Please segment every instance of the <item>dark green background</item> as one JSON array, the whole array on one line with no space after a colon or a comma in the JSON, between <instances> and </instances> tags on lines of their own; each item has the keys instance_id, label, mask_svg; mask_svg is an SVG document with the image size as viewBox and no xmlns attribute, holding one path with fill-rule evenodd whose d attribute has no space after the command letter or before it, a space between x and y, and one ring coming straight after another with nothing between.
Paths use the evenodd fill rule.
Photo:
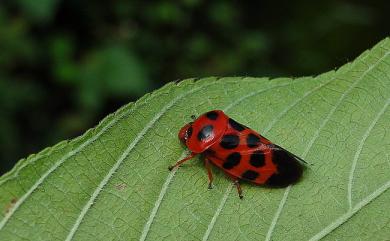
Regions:
<instances>
[{"instance_id":1,"label":"dark green background","mask_svg":"<svg viewBox=\"0 0 390 241\"><path fill-rule=\"evenodd\" d=\"M389 8L386 1L275 1L271 2L255 1L204 1L192 0L148 2L144 0L125 1L31 0L0 1L0 174L10 169L17 160L61 140L75 137L94 125L109 113L170 81L192 77L219 76L293 76L314 75L336 68L353 59L389 34Z\"/></svg>"}]
</instances>

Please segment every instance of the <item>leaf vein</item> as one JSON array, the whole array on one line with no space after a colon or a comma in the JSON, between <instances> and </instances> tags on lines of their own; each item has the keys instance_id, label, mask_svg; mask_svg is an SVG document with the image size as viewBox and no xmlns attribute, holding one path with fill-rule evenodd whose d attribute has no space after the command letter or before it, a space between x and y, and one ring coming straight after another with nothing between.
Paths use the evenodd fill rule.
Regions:
<instances>
[{"instance_id":1,"label":"leaf vein","mask_svg":"<svg viewBox=\"0 0 390 241\"><path fill-rule=\"evenodd\" d=\"M366 131L363 136L359 144L356 152L353 159L352 164L352 165L349 177L348 186L348 198L349 208L352 209L352 194L353 180L356 167L358 159L359 159L360 155L366 141L370 134L372 130L375 126L378 121L385 112L390 103L390 99L388 99L384 106L381 109L371 123L371 124Z\"/></svg>"},{"instance_id":2,"label":"leaf vein","mask_svg":"<svg viewBox=\"0 0 390 241\"><path fill-rule=\"evenodd\" d=\"M224 206L231 191L234 184L232 182L227 188L217 209L212 218L204 235L202 239L202 241L207 241L209 236L210 235L213 228L219 215L221 212Z\"/></svg>"},{"instance_id":3,"label":"leaf vein","mask_svg":"<svg viewBox=\"0 0 390 241\"><path fill-rule=\"evenodd\" d=\"M299 103L310 95L314 93L323 87L327 85L336 78L332 77L329 81L325 83L314 88L307 92L296 101L286 108L281 112L272 120L270 125L265 129L264 134L266 134L276 123L279 120L287 113ZM207 237L205 233L205 237L207 238L202 240L207 240L208 237L211 232L211 231L220 212L216 212L213 217L206 231L206 234L208 231ZM268 232L271 238L273 228L274 227L274 225ZM221 201L222 204L223 202L222 208L224 204L224 196ZM279 216L275 216L274 220L276 225L277 217ZM250 97L254 95L255 94L250 94L246 97ZM283 207L284 203L280 206ZM244 99L244 98L245 97L241 98ZM288 191L287 194L288 196ZM287 195L286 198L287 200ZM212 221L215 220L214 222Z\"/></svg>"},{"instance_id":4,"label":"leaf vein","mask_svg":"<svg viewBox=\"0 0 390 241\"><path fill-rule=\"evenodd\" d=\"M266 238L265 240L267 241L271 240L272 234L275 227L277 223L279 217L283 209L288 197L290 191L292 186L291 185L287 187L281 200L278 208L277 211L276 211L273 219L267 233Z\"/></svg>"},{"instance_id":5,"label":"leaf vein","mask_svg":"<svg viewBox=\"0 0 390 241\"><path fill-rule=\"evenodd\" d=\"M169 173L167 178L163 185L158 197L152 210L150 216L144 226L143 231L141 234L140 241L144 241L146 239L147 235L155 216L157 213L161 203L164 197L169 185L175 174L177 170L177 168L174 169L174 170ZM179 159L181 159L185 157L186 150L181 155Z\"/></svg>"},{"instance_id":6,"label":"leaf vein","mask_svg":"<svg viewBox=\"0 0 390 241\"><path fill-rule=\"evenodd\" d=\"M163 185L159 195L155 203L155 205L151 212L151 213L147 221L144 226L143 230L141 234L140 241L144 241L146 238L149 232L151 225L152 224L160 206L162 202L168 187L176 172L176 168L172 173L173 174L169 174L166 180ZM259 94L269 90L272 90L274 88L286 86L293 84L291 83L286 83L288 84L278 85L274 86L267 89L264 89L259 91L255 91L245 96L244 96L233 102L224 109L226 111L244 100L257 94Z\"/></svg>"},{"instance_id":7,"label":"leaf vein","mask_svg":"<svg viewBox=\"0 0 390 241\"><path fill-rule=\"evenodd\" d=\"M265 135L269 130L271 130L278 120L279 120L286 114L302 101L308 97L310 95L314 93L327 85L335 79L334 75L330 80L325 83L318 86L317 86L304 94L304 95L299 98L289 106L286 108L275 117L265 129L264 132ZM275 222L275 225L271 226L267 234L267 238L269 234L269 238L271 237L273 229L276 224L278 218L277 214L274 218ZM215 223L215 220L212 224L211 228L209 234ZM284 203L279 206L279 207L283 208L284 204ZM248 97L253 96L253 94L249 94ZM222 198L221 203L224 202ZM288 195L289 190L286 194ZM208 229L206 232L210 229L208 227ZM214 216L217 214L216 212ZM288 191L290 188L289 186ZM275 213L278 214L278 213L279 212ZM286 198L287 200L287 195Z\"/></svg>"},{"instance_id":8,"label":"leaf vein","mask_svg":"<svg viewBox=\"0 0 390 241\"><path fill-rule=\"evenodd\" d=\"M374 65L368 66L367 70L363 72L363 74L353 82L349 88L343 93L341 97L337 102L335 106L331 109L327 116L321 124L319 128L317 130L314 136L310 141L309 144L305 150L302 155L302 159L306 157L309 151L319 136L319 134L328 122L333 115L337 109L341 104L343 100L363 78L366 74L370 72L373 68L379 64L381 60L385 58L390 52L388 52L385 54L379 59L377 61ZM273 230L275 227L284 206L284 202L288 199L284 195L280 203L279 207L281 207L281 210L278 209L275 214L275 216L273 220L269 230L267 233L266 240L270 240L272 235ZM289 195L289 191L288 190L287 195L288 196ZM366 57L370 55L366 55L365 57ZM365 58L362 59L363 62Z\"/></svg>"},{"instance_id":9,"label":"leaf vein","mask_svg":"<svg viewBox=\"0 0 390 241\"><path fill-rule=\"evenodd\" d=\"M351 209L344 214L342 215L322 230L310 238L309 241L316 241L321 239L327 235L340 226L348 220L360 210L365 206L378 197L390 188L390 180L376 190L361 201Z\"/></svg>"},{"instance_id":10,"label":"leaf vein","mask_svg":"<svg viewBox=\"0 0 390 241\"><path fill-rule=\"evenodd\" d=\"M116 123L123 118L133 112L135 108L135 104L127 111L125 111L112 120L105 126L95 135L91 137L84 142L77 148L68 152L57 162L43 174L25 194L20 197L20 198L15 204L3 218L0 222L0 232L10 218L15 212L24 202L48 176L60 166L69 158L83 150L87 146L95 141L103 134L108 130ZM37 155L33 157L30 161L26 161L11 175L7 176L0 181L0 186L9 181L17 177L20 171L24 169L27 166L31 165L42 156ZM159 92L159 94L151 96L151 100L161 95L162 92ZM51 153L52 149L48 152L48 156ZM140 106L144 105L145 101ZM18 185L22 186L21 184Z\"/></svg>"},{"instance_id":11,"label":"leaf vein","mask_svg":"<svg viewBox=\"0 0 390 241\"><path fill-rule=\"evenodd\" d=\"M193 89L182 94L176 97L170 102L161 109L153 118L142 130L130 144L122 154L113 166L108 173L100 183L93 193L91 197L86 204L82 209L76 221L67 236L65 240L68 241L72 239L87 212L89 211L94 202L96 198L100 193L104 187L109 181L116 171L127 157L132 150L142 138L148 130L152 128L155 123L160 119L162 115L168 111L175 103L186 96L199 90L207 86L208 86L213 84L217 82L211 82L204 85Z\"/></svg>"}]
</instances>

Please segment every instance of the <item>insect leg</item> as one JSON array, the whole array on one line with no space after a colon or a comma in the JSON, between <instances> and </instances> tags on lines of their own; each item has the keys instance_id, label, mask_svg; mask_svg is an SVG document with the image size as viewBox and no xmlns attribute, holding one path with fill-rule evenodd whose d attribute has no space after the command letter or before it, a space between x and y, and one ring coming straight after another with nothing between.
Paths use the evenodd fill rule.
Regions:
<instances>
[{"instance_id":1,"label":"insect leg","mask_svg":"<svg viewBox=\"0 0 390 241\"><path fill-rule=\"evenodd\" d=\"M213 187L213 183L212 185L213 179L213 177L211 168L209 159L205 158L205 164L206 170L207 168L209 182L208 189L212 189Z\"/></svg>"},{"instance_id":2,"label":"insect leg","mask_svg":"<svg viewBox=\"0 0 390 241\"><path fill-rule=\"evenodd\" d=\"M235 182L234 183L237 189L238 194L240 199L243 199L242 190L238 179L237 179L233 181Z\"/></svg>"},{"instance_id":3,"label":"insect leg","mask_svg":"<svg viewBox=\"0 0 390 241\"><path fill-rule=\"evenodd\" d=\"M192 158L197 154L195 153L191 153L190 155L179 161L173 165L168 167L168 168L170 171L174 168L181 165L183 163Z\"/></svg>"},{"instance_id":4,"label":"insect leg","mask_svg":"<svg viewBox=\"0 0 390 241\"><path fill-rule=\"evenodd\" d=\"M243 199L242 190L240 185L239 180L238 178L229 174L228 175L233 181L233 182L237 189L238 194L240 199Z\"/></svg>"}]
</instances>

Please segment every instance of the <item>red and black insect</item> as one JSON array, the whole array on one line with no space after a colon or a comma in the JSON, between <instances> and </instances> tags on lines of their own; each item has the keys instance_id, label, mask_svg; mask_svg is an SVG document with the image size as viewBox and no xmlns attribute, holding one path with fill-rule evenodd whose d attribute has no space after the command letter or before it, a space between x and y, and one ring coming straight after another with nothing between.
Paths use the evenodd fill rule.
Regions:
<instances>
[{"instance_id":1,"label":"red and black insect","mask_svg":"<svg viewBox=\"0 0 390 241\"><path fill-rule=\"evenodd\" d=\"M169 167L169 171L199 154L203 154L209 179L209 188L212 188L212 184L213 178L210 166L211 163L222 169L235 183L240 198L243 197L239 181L244 180L259 185L266 185L272 187L285 187L298 181L302 175L303 167L299 161L306 163L302 159L279 146L274 144L253 130L237 122L230 118L221 110L214 110L206 113L197 118L193 117L194 121L187 124L180 130L178 136L182 143L186 145L191 152L189 156L179 161L174 165Z\"/></svg>"}]
</instances>

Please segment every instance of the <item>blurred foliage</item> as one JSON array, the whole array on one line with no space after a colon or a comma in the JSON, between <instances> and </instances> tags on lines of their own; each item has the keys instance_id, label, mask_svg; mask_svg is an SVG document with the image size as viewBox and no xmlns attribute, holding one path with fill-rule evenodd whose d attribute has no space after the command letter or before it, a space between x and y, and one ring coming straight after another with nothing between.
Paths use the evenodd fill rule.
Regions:
<instances>
[{"instance_id":1,"label":"blurred foliage","mask_svg":"<svg viewBox=\"0 0 390 241\"><path fill-rule=\"evenodd\" d=\"M354 58L362 51L370 47L389 34L387 1L295 1L291 2L215 1L185 0L175 1L102 1L98 2L71 0L2 0L0 7L0 174L9 169L18 159L64 139L75 137L117 108L170 81L191 77L220 76L295 76L312 75L332 69Z\"/></svg>"}]
</instances>

